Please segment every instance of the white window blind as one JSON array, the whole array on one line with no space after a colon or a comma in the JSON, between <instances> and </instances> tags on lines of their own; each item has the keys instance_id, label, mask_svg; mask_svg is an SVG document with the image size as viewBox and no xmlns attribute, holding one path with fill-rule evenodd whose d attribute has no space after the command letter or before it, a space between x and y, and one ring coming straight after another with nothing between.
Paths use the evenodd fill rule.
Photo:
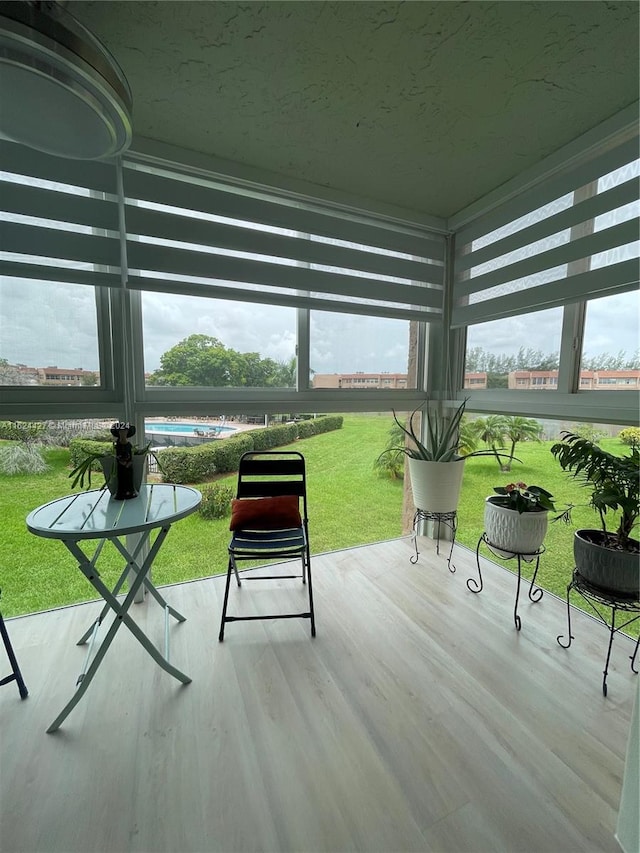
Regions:
<instances>
[{"instance_id":1,"label":"white window blind","mask_svg":"<svg viewBox=\"0 0 640 853\"><path fill-rule=\"evenodd\" d=\"M594 154L471 222L456 234L452 326L464 326L631 290L638 286L640 165L638 158L638 140L637 136Z\"/></svg>"},{"instance_id":2,"label":"white window blind","mask_svg":"<svg viewBox=\"0 0 640 853\"><path fill-rule=\"evenodd\" d=\"M91 285L120 287L120 241L117 196L117 172L114 162L81 162L50 156L13 143L1 141L0 146L0 275L13 279L29 279Z\"/></svg>"},{"instance_id":3,"label":"white window blind","mask_svg":"<svg viewBox=\"0 0 640 853\"><path fill-rule=\"evenodd\" d=\"M442 317L445 242L443 236L380 220L253 189L247 189L142 163L128 155L124 163L125 214L127 234L128 288L135 289L410 319L436 320Z\"/></svg>"}]
</instances>

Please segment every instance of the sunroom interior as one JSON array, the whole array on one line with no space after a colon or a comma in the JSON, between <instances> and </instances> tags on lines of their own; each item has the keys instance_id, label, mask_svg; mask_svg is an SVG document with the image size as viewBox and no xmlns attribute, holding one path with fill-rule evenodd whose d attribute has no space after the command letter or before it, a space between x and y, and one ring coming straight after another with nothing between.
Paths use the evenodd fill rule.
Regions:
<instances>
[{"instance_id":1,"label":"sunroom interior","mask_svg":"<svg viewBox=\"0 0 640 853\"><path fill-rule=\"evenodd\" d=\"M133 144L119 157L95 162L61 158L6 140L1 142L2 334L43 335L42 317L51 329L51 358L72 351L74 335L92 336L100 382L96 387L2 386L3 420L122 419L137 425L159 416L410 411L436 399L445 405L466 398L468 412L513 414L561 421L637 425L640 393L633 390L583 391L579 383L589 306L624 295L638 311L638 9L635 3L78 3L66 5L109 49L126 74L134 96ZM604 643L584 620L585 646L578 661L558 655L554 615L527 619L528 637L514 635L499 610L512 596L511 584L495 569L496 598L481 603L453 590L440 562L410 565L406 540L317 557L319 625L312 646L302 626L272 624L214 643L221 592L215 578L173 588L198 630L182 653L202 679L183 689L164 683L133 641L121 638L121 658L131 662L98 679L64 729L49 738L43 731L70 691L76 663L68 658L90 604L11 621L10 629L33 693L24 704L4 686L0 699L11 736L3 741L2 824L8 850L618 850L615 834L635 685L622 648L615 689L606 701L596 690ZM196 322L210 301L243 307L242 321L258 327L267 311L288 311L285 332L296 363L292 387L182 387L149 383L151 329L178 310ZM557 309L559 367L555 391L464 388L467 334L484 324L534 317ZM371 319L404 323L412 381L404 389L314 388L313 322L354 317L353 331ZM29 300L29 310L13 311L14 299ZM34 820L33 796L45 805ZM71 818L84 797L84 815Z\"/></svg>"}]
</instances>

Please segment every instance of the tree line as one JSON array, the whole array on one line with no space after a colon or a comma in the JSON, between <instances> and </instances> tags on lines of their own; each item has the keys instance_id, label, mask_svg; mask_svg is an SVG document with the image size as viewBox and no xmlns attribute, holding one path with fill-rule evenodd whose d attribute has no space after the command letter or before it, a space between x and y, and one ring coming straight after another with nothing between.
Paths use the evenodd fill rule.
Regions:
<instances>
[{"instance_id":1,"label":"tree line","mask_svg":"<svg viewBox=\"0 0 640 853\"><path fill-rule=\"evenodd\" d=\"M484 372L498 374L505 374L517 370L557 370L559 366L559 355L546 353L542 351L531 348L520 347L515 355L501 354L497 355L487 351L480 347L473 347L467 350L466 361L466 371L471 372ZM591 357L584 356L582 360L582 368L588 370L605 370L640 369L640 350L629 356L625 350L620 350L617 355L605 353Z\"/></svg>"},{"instance_id":2,"label":"tree line","mask_svg":"<svg viewBox=\"0 0 640 853\"><path fill-rule=\"evenodd\" d=\"M495 354L480 347L472 347L467 350L465 368L468 373L483 372L487 374L487 384L488 388L507 387L509 373L517 370L538 371L550 371L559 369L559 355L547 353L531 348L520 347L516 354ZM617 355L605 353L591 357L584 355L581 366L583 370L607 370L640 369L640 350L629 356L625 350L620 350Z\"/></svg>"}]
</instances>

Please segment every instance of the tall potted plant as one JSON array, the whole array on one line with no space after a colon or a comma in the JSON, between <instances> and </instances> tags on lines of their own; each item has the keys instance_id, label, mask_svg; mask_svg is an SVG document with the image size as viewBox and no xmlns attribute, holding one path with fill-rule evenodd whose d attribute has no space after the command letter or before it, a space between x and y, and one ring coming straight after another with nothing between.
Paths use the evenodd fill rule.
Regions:
<instances>
[{"instance_id":1,"label":"tall potted plant","mask_svg":"<svg viewBox=\"0 0 640 853\"><path fill-rule=\"evenodd\" d=\"M640 593L640 543L632 536L640 515L640 456L637 445L632 445L630 452L622 457L605 451L593 442L572 432L562 432L561 441L551 446L551 452L564 470L570 473L585 487L591 490L590 504L600 516L600 529L581 529L574 533L574 553L575 565L580 575L589 583L613 593L638 597ZM607 522L613 513L617 513L617 528L608 529Z\"/></svg>"},{"instance_id":2,"label":"tall potted plant","mask_svg":"<svg viewBox=\"0 0 640 853\"><path fill-rule=\"evenodd\" d=\"M461 450L460 428L467 401L465 400L448 415L427 405L425 412L424 441L419 437L414 426L414 419L420 408L412 411L407 426L399 420L394 409L393 414L395 422L408 442L403 445L387 448L381 455L400 452L407 457L413 497L415 508L423 511L443 514L457 511L464 470L464 459L474 456L495 456L494 451L484 450L473 450L465 452Z\"/></svg>"}]
</instances>

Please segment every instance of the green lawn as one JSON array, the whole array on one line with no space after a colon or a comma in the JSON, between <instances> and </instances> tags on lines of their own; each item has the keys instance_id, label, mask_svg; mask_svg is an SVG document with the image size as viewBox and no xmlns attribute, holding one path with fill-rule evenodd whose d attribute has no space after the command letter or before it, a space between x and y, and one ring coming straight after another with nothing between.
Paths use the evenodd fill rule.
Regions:
<instances>
[{"instance_id":1,"label":"green lawn","mask_svg":"<svg viewBox=\"0 0 640 853\"><path fill-rule=\"evenodd\" d=\"M574 504L571 523L550 522L544 545L546 549L540 560L537 582L541 587L565 599L567 586L571 579L574 567L573 556L573 537L576 529L599 527L599 516L586 505L590 491L582 488L565 474L549 451L552 441L541 443L529 442L517 445L516 454L523 464L514 463L511 474L501 474L496 463L488 457L472 458L466 461L462 493L458 514L458 542L474 550L483 531L483 510L480 498L493 494L493 486L502 486L514 481L522 481L530 485L541 485L553 494L557 509L563 509L566 504ZM603 439L599 446L612 453L621 454L627 449L618 439ZM512 571L517 571L515 560L504 561L492 556L486 547L482 545L481 553ZM588 612L594 613L578 594L572 593L571 602ZM524 563L523 576L531 578L532 567ZM638 636L638 622L627 631ZM613 516L609 526L614 527Z\"/></svg>"},{"instance_id":2,"label":"green lawn","mask_svg":"<svg viewBox=\"0 0 640 853\"><path fill-rule=\"evenodd\" d=\"M397 537L401 534L402 482L379 479L372 468L373 461L384 446L391 419L385 416L346 415L343 429L296 442L295 447L305 455L308 467L311 544L314 553ZM78 570L71 556L61 542L39 538L29 533L24 522L27 515L34 507L70 492L68 450L54 450L46 454L52 469L38 476L0 476L0 510L4 525L0 542L0 586L2 590L1 612L6 616L28 613L94 598L94 590ZM226 570L226 550L229 539L228 519L206 521L194 514L174 525L154 564L154 582L164 584L207 576ZM112 546L106 545L100 560L100 571L108 584L115 582L121 567L121 558ZM235 485L235 474L229 478Z\"/></svg>"},{"instance_id":3,"label":"green lawn","mask_svg":"<svg viewBox=\"0 0 640 853\"><path fill-rule=\"evenodd\" d=\"M385 444L392 421L387 415L345 415L343 429L296 442L295 447L305 454L308 470L311 543L314 554L401 536L402 482L378 477L372 465ZM47 452L51 470L41 476L0 476L0 508L4 525L0 542L0 583L4 616L27 613L93 598L93 590L78 570L63 544L34 536L26 530L25 517L35 506L69 492L68 452L62 449ZM458 542L474 550L483 529L484 498L493 492L493 487L517 480L542 486L554 494L559 509L566 503L584 504L589 494L568 478L548 451L552 442L519 444L516 451L523 464L515 463L512 474L501 474L493 459L481 457L467 460L459 513ZM226 547L229 539L228 520L205 521L197 513L175 524L154 564L154 579L158 585L207 576L226 570ZM570 527L560 523L550 524L545 544L547 550L541 559L538 581L542 587L563 598L573 569L572 542L574 529L597 526L597 516L586 507L576 507ZM113 583L120 571L121 557L108 545L101 556L101 572L108 583ZM624 446L615 439L603 440L602 447L613 452L624 452ZM495 560L511 570L514 563ZM581 599L576 595L575 602L580 607Z\"/></svg>"}]
</instances>

